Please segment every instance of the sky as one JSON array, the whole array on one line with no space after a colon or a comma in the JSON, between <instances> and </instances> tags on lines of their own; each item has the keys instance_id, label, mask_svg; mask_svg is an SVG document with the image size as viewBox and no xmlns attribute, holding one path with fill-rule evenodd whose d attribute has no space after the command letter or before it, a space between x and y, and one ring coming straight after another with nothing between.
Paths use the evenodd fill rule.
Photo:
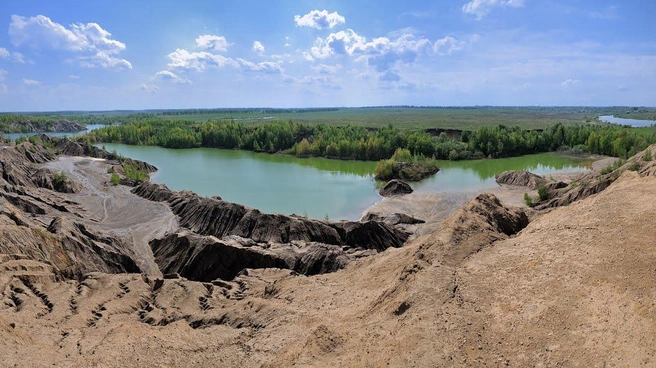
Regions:
<instances>
[{"instance_id":1,"label":"sky","mask_svg":"<svg viewBox=\"0 0 656 368\"><path fill-rule=\"evenodd\" d=\"M394 1L382 0L276 1L170 0L146 1L0 0L0 111L114 110L237 107L309 107L401 105L444 106L500 105L509 106L656 106L656 0L611 1L599 0L439 0Z\"/></svg>"}]
</instances>

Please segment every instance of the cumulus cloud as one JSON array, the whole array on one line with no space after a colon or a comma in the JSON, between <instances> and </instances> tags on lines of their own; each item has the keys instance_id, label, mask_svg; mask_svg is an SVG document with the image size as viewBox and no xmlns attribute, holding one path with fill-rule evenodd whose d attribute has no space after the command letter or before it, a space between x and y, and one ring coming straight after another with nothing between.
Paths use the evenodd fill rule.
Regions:
<instances>
[{"instance_id":1,"label":"cumulus cloud","mask_svg":"<svg viewBox=\"0 0 656 368\"><path fill-rule=\"evenodd\" d=\"M191 81L185 78L183 78L172 72L167 70L163 70L156 73L154 77L161 79L171 81L178 84L187 84L191 83Z\"/></svg>"},{"instance_id":2,"label":"cumulus cloud","mask_svg":"<svg viewBox=\"0 0 656 368\"><path fill-rule=\"evenodd\" d=\"M77 59L83 67L102 67L107 68L111 67L128 69L132 68L131 62L117 56L126 49L125 44L117 40L111 38L111 34L96 23L76 23L66 27L43 15L28 18L12 14L8 32L12 43L16 46L27 46L37 49L47 49L72 52L78 55ZM22 61L22 54L14 56Z\"/></svg>"},{"instance_id":3,"label":"cumulus cloud","mask_svg":"<svg viewBox=\"0 0 656 368\"><path fill-rule=\"evenodd\" d=\"M246 71L263 72L269 74L279 74L283 71L280 65L274 62L268 62L255 63L239 58L237 60L241 67L241 69Z\"/></svg>"},{"instance_id":4,"label":"cumulus cloud","mask_svg":"<svg viewBox=\"0 0 656 368\"><path fill-rule=\"evenodd\" d=\"M260 54L264 52L265 48L261 42L259 41L254 41L252 48L253 51Z\"/></svg>"},{"instance_id":5,"label":"cumulus cloud","mask_svg":"<svg viewBox=\"0 0 656 368\"><path fill-rule=\"evenodd\" d=\"M450 55L465 48L478 40L480 36L475 34L464 40L458 40L450 36L445 37L437 40L433 43L433 50L436 54L443 55Z\"/></svg>"},{"instance_id":6,"label":"cumulus cloud","mask_svg":"<svg viewBox=\"0 0 656 368\"><path fill-rule=\"evenodd\" d=\"M511 7L516 8L524 6L524 0L473 0L463 5L462 9L463 13L475 15L477 20L480 20L491 12L494 8L507 7Z\"/></svg>"},{"instance_id":7,"label":"cumulus cloud","mask_svg":"<svg viewBox=\"0 0 656 368\"><path fill-rule=\"evenodd\" d=\"M395 63L413 63L421 55L437 54L442 55L449 55L464 48L477 39L477 34L464 40L458 40L449 36L432 42L426 38L419 38L409 33L404 33L394 38L380 37L369 40L363 36L359 35L351 29L332 33L324 38L317 38L309 53L303 53L304 58L310 61L317 59L325 59L334 55L349 55L365 61L371 66L375 67L378 71L383 72L393 67Z\"/></svg>"},{"instance_id":8,"label":"cumulus cloud","mask_svg":"<svg viewBox=\"0 0 656 368\"><path fill-rule=\"evenodd\" d=\"M580 80L569 78L562 82L561 81L561 85L564 87L570 87L578 84L579 82L580 84Z\"/></svg>"},{"instance_id":9,"label":"cumulus cloud","mask_svg":"<svg viewBox=\"0 0 656 368\"><path fill-rule=\"evenodd\" d=\"M179 68L187 70L200 71L204 70L210 66L219 67L229 66L238 67L238 63L232 59L224 56L203 51L201 52L190 52L184 49L177 49L168 55L170 61L168 65L169 68Z\"/></svg>"},{"instance_id":10,"label":"cumulus cloud","mask_svg":"<svg viewBox=\"0 0 656 368\"><path fill-rule=\"evenodd\" d=\"M313 10L303 16L295 15L294 20L297 26L302 27L306 27L318 29L330 29L340 24L345 24L345 17L341 16L337 12L329 13L325 10L320 11L318 10Z\"/></svg>"},{"instance_id":11,"label":"cumulus cloud","mask_svg":"<svg viewBox=\"0 0 656 368\"><path fill-rule=\"evenodd\" d=\"M36 80L30 79L23 79L23 83L28 86L37 86L41 84L42 83Z\"/></svg>"},{"instance_id":12,"label":"cumulus cloud","mask_svg":"<svg viewBox=\"0 0 656 368\"><path fill-rule=\"evenodd\" d=\"M202 35L196 38L196 44L199 48L221 52L226 52L229 45L227 41L224 36L208 35Z\"/></svg>"},{"instance_id":13,"label":"cumulus cloud","mask_svg":"<svg viewBox=\"0 0 656 368\"><path fill-rule=\"evenodd\" d=\"M278 74L282 72L282 68L278 63L269 61L256 63L240 58L234 59L221 55L208 52L192 52L182 49L178 49L168 55L169 60L168 69L177 69L200 72L212 67L222 68L225 67L230 67L244 71L261 72L269 74ZM168 70L157 73L159 77L172 79L173 72Z\"/></svg>"}]
</instances>

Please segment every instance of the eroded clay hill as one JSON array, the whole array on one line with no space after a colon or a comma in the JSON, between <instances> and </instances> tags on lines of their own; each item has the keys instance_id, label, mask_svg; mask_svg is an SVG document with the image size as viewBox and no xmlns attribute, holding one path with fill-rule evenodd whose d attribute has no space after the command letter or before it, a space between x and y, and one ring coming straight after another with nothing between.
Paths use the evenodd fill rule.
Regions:
<instances>
[{"instance_id":1,"label":"eroded clay hill","mask_svg":"<svg viewBox=\"0 0 656 368\"><path fill-rule=\"evenodd\" d=\"M638 155L627 167L618 169L605 189L568 203L531 216L531 223L524 209L505 207L494 195L480 194L437 226L433 233L368 256L351 258L342 270L311 276L277 268L245 269L230 280L192 281L175 275L159 276L123 273L86 272L73 279L64 278L49 259L34 260L32 255L18 254L0 256L0 338L4 366L237 366L241 367L326 366L379 367L502 366L654 366L656 304L654 299L656 248L654 240L656 208L656 182L654 164ZM229 242L213 235L195 234L207 248L210 241ZM10 216L4 215L6 226L26 227ZM589 184L561 188L563 196ZM168 257L177 271L178 260L194 257ZM185 232L172 231L159 242L170 236L185 237ZM194 246L189 254L203 251ZM144 203L165 204L144 199Z\"/></svg>"}]
</instances>

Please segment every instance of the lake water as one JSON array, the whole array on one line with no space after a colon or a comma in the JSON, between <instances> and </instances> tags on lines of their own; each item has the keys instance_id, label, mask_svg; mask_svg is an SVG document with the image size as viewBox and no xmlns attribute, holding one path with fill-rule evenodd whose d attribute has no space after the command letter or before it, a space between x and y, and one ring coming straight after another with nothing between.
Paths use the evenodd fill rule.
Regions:
<instances>
[{"instance_id":1,"label":"lake water","mask_svg":"<svg viewBox=\"0 0 656 368\"><path fill-rule=\"evenodd\" d=\"M373 176L375 162L333 160L321 158L310 158L304 159L283 155L205 148L177 150L150 146L131 146L119 144L104 144L105 148L110 151L114 150L124 156L149 162L160 169L151 177L154 182L163 183L173 190L191 190L203 196L218 195L225 200L239 203L271 213L306 215L313 218L321 218L358 220L365 210L380 199ZM417 191L448 192L460 192L475 191L495 187L494 175L506 170L527 169L538 174L547 174L559 171L584 171L592 162L579 160L552 153L505 159L465 161L456 162L446 161L440 163L442 169L433 177L412 185Z\"/></svg>"},{"instance_id":2,"label":"lake water","mask_svg":"<svg viewBox=\"0 0 656 368\"><path fill-rule=\"evenodd\" d=\"M656 124L656 121L650 120L627 119L623 118L619 118L612 116L599 116L600 121L606 122L623 125L628 125L632 127L649 127Z\"/></svg>"},{"instance_id":3,"label":"lake water","mask_svg":"<svg viewBox=\"0 0 656 368\"><path fill-rule=\"evenodd\" d=\"M76 132L46 132L44 133L52 137L72 137L88 133L90 131L104 127L106 125L98 124L91 124L87 126L87 130ZM41 133L37 132L30 132L28 133L1 133L6 138L10 138L11 140L15 140L22 137L28 137L39 134Z\"/></svg>"}]
</instances>

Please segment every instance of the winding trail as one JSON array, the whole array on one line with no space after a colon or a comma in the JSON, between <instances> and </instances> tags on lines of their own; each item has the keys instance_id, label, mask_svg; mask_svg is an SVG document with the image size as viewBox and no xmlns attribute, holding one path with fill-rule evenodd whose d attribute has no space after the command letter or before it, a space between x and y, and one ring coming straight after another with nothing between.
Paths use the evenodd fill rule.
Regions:
<instances>
[{"instance_id":1,"label":"winding trail","mask_svg":"<svg viewBox=\"0 0 656 368\"><path fill-rule=\"evenodd\" d=\"M143 272L155 276L162 276L156 265L148 242L157 237L161 237L167 232L176 230L178 226L176 217L165 204L149 201L132 194L129 187L109 183L106 160L83 157L61 157L57 160L44 165L54 172L64 171L69 179L80 185L79 193L69 194L62 194L70 200L79 203L83 210L88 214L87 218L92 220L76 220L117 234L131 240L138 263Z\"/></svg>"}]
</instances>

